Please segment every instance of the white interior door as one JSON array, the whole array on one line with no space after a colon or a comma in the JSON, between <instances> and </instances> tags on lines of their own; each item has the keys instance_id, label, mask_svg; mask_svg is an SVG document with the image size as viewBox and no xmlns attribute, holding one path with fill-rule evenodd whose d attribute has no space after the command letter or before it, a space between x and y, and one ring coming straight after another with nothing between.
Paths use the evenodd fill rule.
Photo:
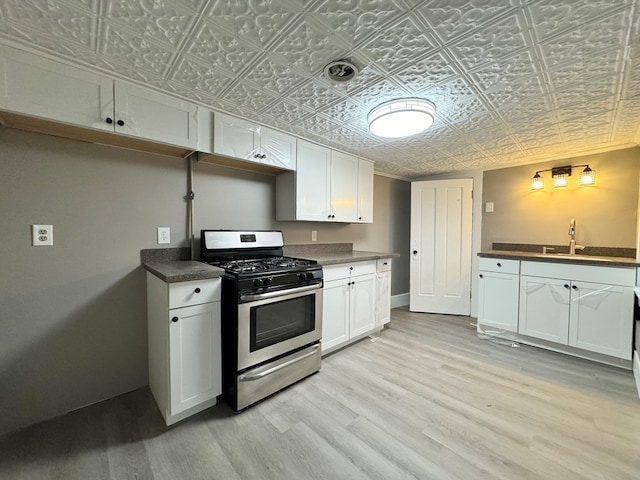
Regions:
<instances>
[{"instance_id":1,"label":"white interior door","mask_svg":"<svg viewBox=\"0 0 640 480\"><path fill-rule=\"evenodd\" d=\"M413 182L411 189L411 251L410 274L410 311L422 312L469 315L471 305L472 203L473 179L456 179L448 180Z\"/></svg>"}]
</instances>

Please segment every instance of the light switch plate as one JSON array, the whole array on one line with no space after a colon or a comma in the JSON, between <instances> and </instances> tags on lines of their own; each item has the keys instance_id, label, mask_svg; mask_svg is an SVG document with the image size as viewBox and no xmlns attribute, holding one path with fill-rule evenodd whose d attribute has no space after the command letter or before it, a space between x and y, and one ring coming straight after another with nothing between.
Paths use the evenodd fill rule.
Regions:
<instances>
[{"instance_id":1,"label":"light switch plate","mask_svg":"<svg viewBox=\"0 0 640 480\"><path fill-rule=\"evenodd\" d=\"M53 246L53 225L32 225L32 246Z\"/></svg>"},{"instance_id":2,"label":"light switch plate","mask_svg":"<svg viewBox=\"0 0 640 480\"><path fill-rule=\"evenodd\" d=\"M494 212L494 202L486 202L485 208L485 212L490 213Z\"/></svg>"},{"instance_id":3,"label":"light switch plate","mask_svg":"<svg viewBox=\"0 0 640 480\"><path fill-rule=\"evenodd\" d=\"M317 241L317 232L316 230L312 230L311 233L311 241Z\"/></svg>"}]
</instances>

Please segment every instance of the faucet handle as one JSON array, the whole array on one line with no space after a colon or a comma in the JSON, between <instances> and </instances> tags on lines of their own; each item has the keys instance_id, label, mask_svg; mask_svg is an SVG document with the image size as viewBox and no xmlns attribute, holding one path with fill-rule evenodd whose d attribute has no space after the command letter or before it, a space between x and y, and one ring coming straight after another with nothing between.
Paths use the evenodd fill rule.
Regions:
<instances>
[{"instance_id":1,"label":"faucet handle","mask_svg":"<svg viewBox=\"0 0 640 480\"><path fill-rule=\"evenodd\" d=\"M543 250L542 252L543 254L547 254L550 251L556 250L554 249L556 248L552 247L543 246L542 249Z\"/></svg>"}]
</instances>

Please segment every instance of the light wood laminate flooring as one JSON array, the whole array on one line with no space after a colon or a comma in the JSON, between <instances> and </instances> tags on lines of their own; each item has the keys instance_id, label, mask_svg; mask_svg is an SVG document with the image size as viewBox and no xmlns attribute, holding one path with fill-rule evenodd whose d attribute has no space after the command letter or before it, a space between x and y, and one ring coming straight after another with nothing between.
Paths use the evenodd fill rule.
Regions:
<instances>
[{"instance_id":1,"label":"light wood laminate flooring","mask_svg":"<svg viewBox=\"0 0 640 480\"><path fill-rule=\"evenodd\" d=\"M640 479L640 403L631 372L527 346L516 347L477 338L472 318L412 313L395 308L390 325L375 339L366 339L323 359L322 371L235 416L223 403L167 429L147 387L27 428L0 438L0 479L244 479L379 479L384 480L407 479L634 479Z\"/></svg>"}]
</instances>

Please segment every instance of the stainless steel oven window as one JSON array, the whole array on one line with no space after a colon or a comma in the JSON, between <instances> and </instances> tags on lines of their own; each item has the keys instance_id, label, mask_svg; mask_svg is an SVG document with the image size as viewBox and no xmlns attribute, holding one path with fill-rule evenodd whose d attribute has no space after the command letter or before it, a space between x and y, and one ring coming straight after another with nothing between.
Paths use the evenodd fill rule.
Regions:
<instances>
[{"instance_id":1,"label":"stainless steel oven window","mask_svg":"<svg viewBox=\"0 0 640 480\"><path fill-rule=\"evenodd\" d=\"M313 294L250 308L250 352L276 344L289 339L315 330L315 304L316 298Z\"/></svg>"},{"instance_id":2,"label":"stainless steel oven window","mask_svg":"<svg viewBox=\"0 0 640 480\"><path fill-rule=\"evenodd\" d=\"M269 292L268 294L251 296L252 301L238 304L237 359L237 367L239 371L313 343L321 339L322 331L322 284L315 286L289 290L292 293L282 292ZM313 311L303 313L308 314L307 325L313 325L313 329L258 349L251 351L251 345L253 341L251 324L252 310L264 306L281 304L293 299L304 298L312 299ZM291 314L287 313L285 318L289 319ZM266 296L268 298L254 298Z\"/></svg>"}]
</instances>

